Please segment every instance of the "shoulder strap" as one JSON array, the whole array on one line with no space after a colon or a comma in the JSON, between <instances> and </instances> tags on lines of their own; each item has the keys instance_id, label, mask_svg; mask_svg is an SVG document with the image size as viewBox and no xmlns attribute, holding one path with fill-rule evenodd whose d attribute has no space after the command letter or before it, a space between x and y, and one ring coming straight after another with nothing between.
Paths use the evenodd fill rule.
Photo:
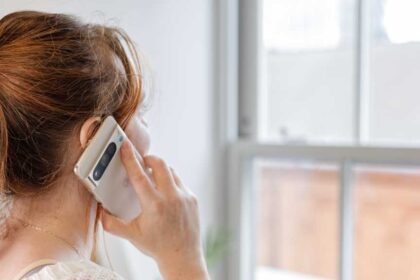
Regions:
<instances>
[{"instance_id":1,"label":"shoulder strap","mask_svg":"<svg viewBox=\"0 0 420 280\"><path fill-rule=\"evenodd\" d=\"M47 265L57 264L56 263L58 262L56 260L50 259L41 259L30 264L23 269L18 273L14 279L15 280L19 280L26 276L32 271L38 268L41 268Z\"/></svg>"}]
</instances>

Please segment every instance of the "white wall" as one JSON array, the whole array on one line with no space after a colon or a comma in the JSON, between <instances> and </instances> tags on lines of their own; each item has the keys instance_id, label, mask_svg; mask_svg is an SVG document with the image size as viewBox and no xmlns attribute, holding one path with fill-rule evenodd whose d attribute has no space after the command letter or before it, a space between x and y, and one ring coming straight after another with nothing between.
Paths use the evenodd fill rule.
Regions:
<instances>
[{"instance_id":1,"label":"white wall","mask_svg":"<svg viewBox=\"0 0 420 280\"><path fill-rule=\"evenodd\" d=\"M217 191L215 187L212 150L213 146L214 107L213 103L214 89L213 66L213 1L209 0L120 0L116 1L86 0L40 0L36 1L12 0L0 0L0 17L15 10L31 9L75 14L92 21L106 22L110 21L124 28L138 44L154 70L156 91L152 109L149 115L152 137L152 152L165 158L178 172L186 183L197 195L200 201L203 230L217 221L216 212ZM116 270L129 279L137 279L140 274L142 279L155 279L157 274L153 262L134 250L129 243L107 237L112 262Z\"/></svg>"}]
</instances>

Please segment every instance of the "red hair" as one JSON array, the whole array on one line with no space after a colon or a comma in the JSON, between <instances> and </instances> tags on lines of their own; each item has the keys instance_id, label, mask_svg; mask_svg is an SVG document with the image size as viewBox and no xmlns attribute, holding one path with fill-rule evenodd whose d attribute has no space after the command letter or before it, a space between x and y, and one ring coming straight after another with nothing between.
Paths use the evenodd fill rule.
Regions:
<instances>
[{"instance_id":1,"label":"red hair","mask_svg":"<svg viewBox=\"0 0 420 280\"><path fill-rule=\"evenodd\" d=\"M141 89L140 65L134 44L123 30L117 28L91 24L84 24L70 15L25 11L8 14L0 20L0 193L11 195L28 195L38 193L47 189L54 183L61 173L68 140L84 121L91 117L97 116L102 118L112 114L123 128L135 112L142 98Z\"/></svg>"}]
</instances>

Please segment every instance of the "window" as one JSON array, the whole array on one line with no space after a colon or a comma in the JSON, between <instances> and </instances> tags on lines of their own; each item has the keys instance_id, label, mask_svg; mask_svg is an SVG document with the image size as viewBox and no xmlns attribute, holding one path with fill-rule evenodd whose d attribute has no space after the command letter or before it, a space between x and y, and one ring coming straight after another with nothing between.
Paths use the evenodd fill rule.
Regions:
<instances>
[{"instance_id":1,"label":"window","mask_svg":"<svg viewBox=\"0 0 420 280\"><path fill-rule=\"evenodd\" d=\"M264 102L265 110L259 111L261 121L260 138L265 139L304 143L309 141L322 142L351 142L352 134L354 107L353 97L354 93L355 65L354 37L355 29L354 19L355 11L353 2L336 0L264 0L262 18L263 45L262 56L266 76L262 78L266 86L265 98L259 102Z\"/></svg>"},{"instance_id":2,"label":"window","mask_svg":"<svg viewBox=\"0 0 420 280\"><path fill-rule=\"evenodd\" d=\"M366 100L368 113L366 122L369 129L369 141L376 144L387 145L418 145L420 141L420 131L415 128L420 126L420 115L418 111L418 106L420 83L418 76L420 72L420 60L418 56L420 49L420 32L418 28L419 18L415 13L420 7L420 3L416 1L402 0L374 0L371 9L371 18L370 35L368 62L365 67L370 68L370 78L367 82Z\"/></svg>"},{"instance_id":3,"label":"window","mask_svg":"<svg viewBox=\"0 0 420 280\"><path fill-rule=\"evenodd\" d=\"M349 280L394 279L420 279L420 271L412 260L418 259L420 223L420 162L420 110L416 109L419 102L420 44L419 18L416 13L420 6L415 0L229 0L230 11L238 10L239 40L234 44L235 24L224 33L226 41L232 43L225 57L238 55L238 136L229 148L229 225L235 238L229 261L229 279L254 280L284 279L289 280L333 279ZM225 65L229 68L236 60L231 58ZM234 80L234 72L226 71L230 78Z\"/></svg>"},{"instance_id":4,"label":"window","mask_svg":"<svg viewBox=\"0 0 420 280\"><path fill-rule=\"evenodd\" d=\"M419 248L420 242L417 237L420 233L420 210L418 206L420 202L420 168L400 166L395 167L366 165L354 167L354 186L353 190L354 206L354 279L417 279L420 274L420 269L416 262L420 255Z\"/></svg>"},{"instance_id":5,"label":"window","mask_svg":"<svg viewBox=\"0 0 420 280\"><path fill-rule=\"evenodd\" d=\"M286 145L266 144L249 141L241 141L232 147L233 162L238 163L239 170L234 168L230 185L239 187L231 189L231 196L242 200L231 200L234 220L232 220L237 238L233 263L239 274L228 279L245 279L268 280L275 279L298 280L327 279L418 279L420 270L416 264L419 243L417 237L420 232L419 212L420 198L420 152L415 148L402 148L341 146Z\"/></svg>"},{"instance_id":6,"label":"window","mask_svg":"<svg viewBox=\"0 0 420 280\"><path fill-rule=\"evenodd\" d=\"M418 57L420 50L420 32L417 27L420 22L416 12L420 6L416 1L384 0L374 0L366 1L369 5L364 4L367 14L364 19L357 17L357 2L353 0L262 0L262 21L263 45L261 57L263 71L267 74L261 79L266 89L261 91L259 99L264 109L259 111L260 139L280 141L306 143L354 143L360 141L377 144L420 144L420 130L411 128L420 126L420 116L417 112L420 65ZM356 45L359 41L365 48L358 55ZM357 20L364 25L357 30ZM362 84L354 83L359 77ZM358 95L363 89L363 96Z\"/></svg>"},{"instance_id":7,"label":"window","mask_svg":"<svg viewBox=\"0 0 420 280\"><path fill-rule=\"evenodd\" d=\"M288 279L284 273L304 276L308 277L314 275L331 279L335 279L338 275L339 217L339 199L340 185L339 168L336 164L319 163L299 161L278 161L258 159L254 161L257 193L257 227L256 237L257 271L258 279L265 279L265 274L270 274L277 279Z\"/></svg>"}]
</instances>

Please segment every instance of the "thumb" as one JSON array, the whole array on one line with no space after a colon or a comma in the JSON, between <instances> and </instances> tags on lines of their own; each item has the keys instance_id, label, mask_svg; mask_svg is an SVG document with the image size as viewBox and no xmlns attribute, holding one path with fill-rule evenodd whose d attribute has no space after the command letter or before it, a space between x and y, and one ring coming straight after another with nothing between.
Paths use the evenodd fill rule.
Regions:
<instances>
[{"instance_id":1,"label":"thumb","mask_svg":"<svg viewBox=\"0 0 420 280\"><path fill-rule=\"evenodd\" d=\"M129 226L130 228L129 223L127 223L121 219L117 217L116 217L103 208L101 206L101 210L100 219L104 230L114 235L119 236L126 239L129 239L129 232L130 234Z\"/></svg>"}]
</instances>

